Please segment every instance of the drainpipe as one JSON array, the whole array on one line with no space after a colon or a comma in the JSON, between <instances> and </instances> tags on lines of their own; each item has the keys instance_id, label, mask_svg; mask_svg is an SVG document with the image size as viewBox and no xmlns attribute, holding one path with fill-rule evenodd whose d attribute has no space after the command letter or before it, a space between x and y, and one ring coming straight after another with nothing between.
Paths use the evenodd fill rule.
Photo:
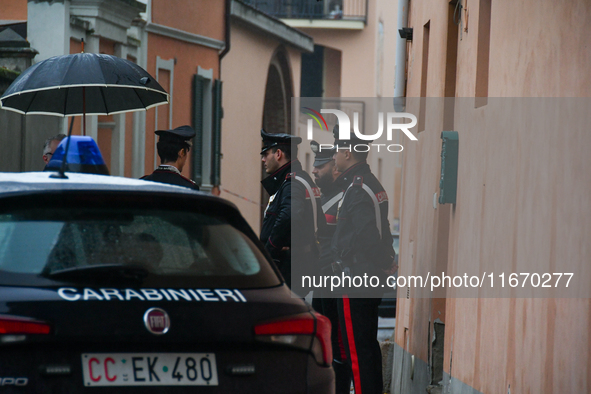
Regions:
<instances>
[{"instance_id":1,"label":"drainpipe","mask_svg":"<svg viewBox=\"0 0 591 394\"><path fill-rule=\"evenodd\" d=\"M221 180L221 160L223 156L221 149L221 136L222 130L221 121L223 117L222 98L222 60L230 50L230 29L232 0L225 0L225 16L224 20L225 26L225 45L223 50L219 53L218 60L218 77L213 84L213 95L214 99L213 106L213 116L212 139L211 149L212 151L211 159L210 182L213 187L211 191L213 195L219 195L220 191L219 187Z\"/></svg>"},{"instance_id":2,"label":"drainpipe","mask_svg":"<svg viewBox=\"0 0 591 394\"><path fill-rule=\"evenodd\" d=\"M225 3L225 46L223 50L219 55L219 75L218 77L221 81L221 72L222 68L221 66L221 62L223 58L230 50L230 32L231 6L232 0L226 0Z\"/></svg>"},{"instance_id":3,"label":"drainpipe","mask_svg":"<svg viewBox=\"0 0 591 394\"><path fill-rule=\"evenodd\" d=\"M406 75L406 38L402 38L399 34L397 37L395 64L395 74L394 97L394 109L398 112L404 112L405 108L405 91L406 83L405 79ZM401 29L407 27L408 21L408 8L409 0L398 0L397 23L397 29Z\"/></svg>"}]
</instances>

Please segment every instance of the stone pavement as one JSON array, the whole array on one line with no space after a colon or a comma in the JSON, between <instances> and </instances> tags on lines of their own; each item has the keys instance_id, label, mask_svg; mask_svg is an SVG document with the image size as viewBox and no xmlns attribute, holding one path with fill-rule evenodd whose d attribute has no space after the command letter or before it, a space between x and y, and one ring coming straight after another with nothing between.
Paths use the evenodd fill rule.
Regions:
<instances>
[{"instance_id":1,"label":"stone pavement","mask_svg":"<svg viewBox=\"0 0 591 394\"><path fill-rule=\"evenodd\" d=\"M394 342L393 337L396 319L394 318L385 318L379 317L378 324L378 339L382 353L382 366L384 387L383 392L386 393L390 393L393 365L393 344Z\"/></svg>"}]
</instances>

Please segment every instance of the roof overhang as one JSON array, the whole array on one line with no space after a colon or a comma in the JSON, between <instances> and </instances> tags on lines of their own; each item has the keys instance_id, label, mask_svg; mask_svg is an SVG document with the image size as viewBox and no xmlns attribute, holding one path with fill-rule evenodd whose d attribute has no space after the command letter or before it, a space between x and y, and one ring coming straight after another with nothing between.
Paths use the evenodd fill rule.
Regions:
<instances>
[{"instance_id":1,"label":"roof overhang","mask_svg":"<svg viewBox=\"0 0 591 394\"><path fill-rule=\"evenodd\" d=\"M133 20L146 10L146 5L135 0L72 0L70 7L70 24L92 31L97 35L121 43L127 43L127 31L132 24Z\"/></svg>"},{"instance_id":2,"label":"roof overhang","mask_svg":"<svg viewBox=\"0 0 591 394\"><path fill-rule=\"evenodd\" d=\"M266 35L269 35L284 43L304 52L310 53L314 51L314 43L312 37L292 27L280 20L264 13L257 9L238 0L232 0L230 13L233 21L237 21L250 28Z\"/></svg>"},{"instance_id":3,"label":"roof overhang","mask_svg":"<svg viewBox=\"0 0 591 394\"><path fill-rule=\"evenodd\" d=\"M345 20L315 19L281 19L284 23L291 27L296 28L308 28L331 29L354 30L362 30L365 28L365 24L364 20Z\"/></svg>"}]
</instances>

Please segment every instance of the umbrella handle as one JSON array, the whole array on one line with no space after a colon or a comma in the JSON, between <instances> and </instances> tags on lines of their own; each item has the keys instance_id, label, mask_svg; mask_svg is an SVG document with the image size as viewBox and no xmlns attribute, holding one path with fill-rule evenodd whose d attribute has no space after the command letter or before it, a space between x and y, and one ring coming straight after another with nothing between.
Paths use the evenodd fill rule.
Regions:
<instances>
[{"instance_id":1,"label":"umbrella handle","mask_svg":"<svg viewBox=\"0 0 591 394\"><path fill-rule=\"evenodd\" d=\"M82 91L83 113L83 136L86 136L86 110L85 91L85 87L82 87Z\"/></svg>"},{"instance_id":2,"label":"umbrella handle","mask_svg":"<svg viewBox=\"0 0 591 394\"><path fill-rule=\"evenodd\" d=\"M74 117L72 117L70 124L68 133L68 137L70 137L72 133L74 120Z\"/></svg>"},{"instance_id":3,"label":"umbrella handle","mask_svg":"<svg viewBox=\"0 0 591 394\"><path fill-rule=\"evenodd\" d=\"M72 131L73 129L74 117L72 117L69 128L68 135L68 140L66 144L66 148L64 153L64 157L63 157L61 166L57 174L54 174L50 175L50 178L54 178L67 179L69 178L65 175L65 170L67 162L67 154L68 154Z\"/></svg>"},{"instance_id":4,"label":"umbrella handle","mask_svg":"<svg viewBox=\"0 0 591 394\"><path fill-rule=\"evenodd\" d=\"M68 178L65 174L65 170L67 162L67 156L69 149L74 120L74 117L72 117L69 128L68 135L68 140L66 144L66 148L60 169L57 174L50 175L51 178L55 178L68 179ZM82 90L83 96L83 135L86 136L85 106L85 89L83 86ZM84 53L84 37L81 40L81 53Z\"/></svg>"}]
</instances>

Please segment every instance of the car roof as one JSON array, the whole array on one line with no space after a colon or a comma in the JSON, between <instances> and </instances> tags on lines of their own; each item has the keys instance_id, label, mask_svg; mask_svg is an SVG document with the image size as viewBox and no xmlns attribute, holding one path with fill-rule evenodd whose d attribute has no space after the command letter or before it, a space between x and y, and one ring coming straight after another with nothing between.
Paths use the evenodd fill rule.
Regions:
<instances>
[{"instance_id":1,"label":"car roof","mask_svg":"<svg viewBox=\"0 0 591 394\"><path fill-rule=\"evenodd\" d=\"M237 209L234 204L224 199L202 192L196 191L186 187L167 184L144 180L122 177L80 173L66 172L67 179L50 177L57 172L22 172L0 173L0 197L17 194L24 194L53 191L96 191L146 193L166 193L181 194L205 199L218 200Z\"/></svg>"}]
</instances>

